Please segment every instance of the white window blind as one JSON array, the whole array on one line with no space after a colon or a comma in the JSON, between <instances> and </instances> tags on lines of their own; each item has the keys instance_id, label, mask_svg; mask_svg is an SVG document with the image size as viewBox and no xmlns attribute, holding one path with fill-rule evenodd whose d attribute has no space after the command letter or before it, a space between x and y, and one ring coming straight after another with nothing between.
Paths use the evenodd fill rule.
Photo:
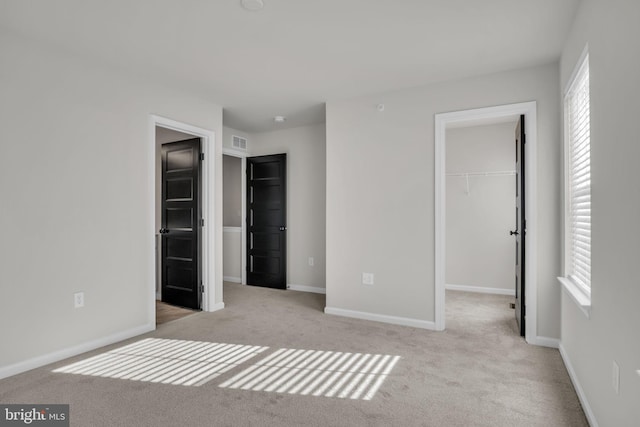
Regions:
<instances>
[{"instance_id":1,"label":"white window blind","mask_svg":"<svg viewBox=\"0 0 640 427\"><path fill-rule=\"evenodd\" d=\"M588 55L586 56L567 93L566 100L568 127L567 131L568 143L568 192L567 197L568 209L567 216L568 272L569 278L586 292L590 294L591 280L591 199L590 148L590 105Z\"/></svg>"}]
</instances>

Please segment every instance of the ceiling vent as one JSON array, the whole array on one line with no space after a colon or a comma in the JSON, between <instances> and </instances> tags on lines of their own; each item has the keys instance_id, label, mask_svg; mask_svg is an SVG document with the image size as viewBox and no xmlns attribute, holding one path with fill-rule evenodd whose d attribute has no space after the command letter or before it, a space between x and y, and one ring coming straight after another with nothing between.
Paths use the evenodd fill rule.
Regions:
<instances>
[{"instance_id":1,"label":"ceiling vent","mask_svg":"<svg viewBox=\"0 0 640 427\"><path fill-rule=\"evenodd\" d=\"M233 148L242 150L246 150L247 148L247 139L239 136L233 135L232 144Z\"/></svg>"}]
</instances>

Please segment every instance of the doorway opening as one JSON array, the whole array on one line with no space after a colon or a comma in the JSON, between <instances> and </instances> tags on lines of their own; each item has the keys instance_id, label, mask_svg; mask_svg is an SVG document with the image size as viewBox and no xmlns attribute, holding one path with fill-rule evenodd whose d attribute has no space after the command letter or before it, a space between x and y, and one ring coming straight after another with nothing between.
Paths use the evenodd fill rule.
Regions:
<instances>
[{"instance_id":1,"label":"doorway opening","mask_svg":"<svg viewBox=\"0 0 640 427\"><path fill-rule=\"evenodd\" d=\"M246 284L245 227L245 183L246 153L236 154L226 148L223 152L223 280L226 282Z\"/></svg>"},{"instance_id":2,"label":"doorway opening","mask_svg":"<svg viewBox=\"0 0 640 427\"><path fill-rule=\"evenodd\" d=\"M286 153L251 157L247 157L246 182L246 210L247 226L246 254L247 264L247 284L255 286L267 287L277 289L287 289L287 280L286 276L287 264L287 226Z\"/></svg>"},{"instance_id":3,"label":"doorway opening","mask_svg":"<svg viewBox=\"0 0 640 427\"><path fill-rule=\"evenodd\" d=\"M197 307L192 307L206 311L215 311L224 307L222 300L222 288L216 293L215 278L215 262L214 251L215 233L213 219L214 186L209 182L209 177L214 175L214 144L215 136L213 132L169 119L152 115L150 119L150 169L152 173L150 179L150 208L153 215L150 222L152 226L153 246L150 252L150 268L153 278L149 300L149 324L157 324L157 301L163 298L163 280L175 273L177 263L172 272L162 268L162 252L167 250L166 236L176 237L171 248L173 261L181 263L179 267L185 270L193 266L186 265L188 258L200 260L195 266ZM167 161L163 162L163 146L165 148L185 140L197 143L198 147L178 150L173 155L175 161L179 163L189 158L198 165L197 175L187 176L189 168L175 167L172 170L174 182L171 191L175 193L165 198L175 203L185 203L188 198L177 194L189 190L185 186L189 181L199 180L199 186L193 187L194 197L199 196L199 206L170 206L163 202L163 163L166 169ZM200 236L196 246L187 245L186 232L189 228L198 229ZM171 225L167 227L166 211L163 216L163 209L172 210ZM178 223L185 220L189 217L190 228ZM190 257L182 256L176 252L190 252ZM179 290L179 285L171 290ZM191 211L194 215L185 215ZM176 305L188 305L180 302Z\"/></svg>"},{"instance_id":4,"label":"doorway opening","mask_svg":"<svg viewBox=\"0 0 640 427\"><path fill-rule=\"evenodd\" d=\"M445 281L448 329L482 334L495 333L509 335L521 335L519 325L525 326L514 315L517 280L516 264L519 257L515 254L523 247L516 242L517 224L516 217L519 210L516 192L518 176L516 164L517 151L514 145L514 133L519 124L520 116L505 116L490 123L454 124L446 129L446 165L446 262Z\"/></svg>"},{"instance_id":5,"label":"doorway opening","mask_svg":"<svg viewBox=\"0 0 640 427\"><path fill-rule=\"evenodd\" d=\"M446 296L447 280L456 281L451 277L447 277L447 266L462 260L448 259L447 242L449 237L461 239L461 236L447 236L447 201L449 194L457 183L464 194L458 197L467 197L466 192L475 191L481 191L480 185L485 185L491 182L478 183L469 175L473 172L485 172L468 170L447 171L447 146L448 130L509 122L514 123L523 115L527 140L524 146L526 179L523 194L524 211L527 219L526 227L527 237L523 248L527 267L524 274L526 285L524 295L526 314L524 326L524 335L527 342L535 343L537 334L536 325L536 235L536 152L536 102L523 103L438 114L435 117L435 201L436 217L435 232L436 240L435 293L435 313L436 329L445 330ZM515 174L515 167L514 168L487 170L497 176ZM450 283L449 289L468 290L469 283ZM499 249L504 250L510 246L513 255L516 242L500 239L503 246ZM491 272L505 278L509 272L505 270ZM493 289L495 294L501 286L477 286ZM514 275L510 280L515 295ZM510 236L509 232L515 229L505 230L507 240ZM488 200L478 200L486 206ZM515 188L515 179L510 184ZM474 270L468 266L464 270ZM447 176L448 171L453 175Z\"/></svg>"}]
</instances>

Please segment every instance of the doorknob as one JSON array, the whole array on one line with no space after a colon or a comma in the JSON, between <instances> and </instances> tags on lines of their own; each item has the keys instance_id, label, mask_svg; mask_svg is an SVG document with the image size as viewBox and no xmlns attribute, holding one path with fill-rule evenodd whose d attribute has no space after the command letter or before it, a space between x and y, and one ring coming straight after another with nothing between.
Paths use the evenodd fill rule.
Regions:
<instances>
[{"instance_id":1,"label":"doorknob","mask_svg":"<svg viewBox=\"0 0 640 427\"><path fill-rule=\"evenodd\" d=\"M510 231L509 234L512 235L519 235L519 233L516 229L515 231Z\"/></svg>"}]
</instances>

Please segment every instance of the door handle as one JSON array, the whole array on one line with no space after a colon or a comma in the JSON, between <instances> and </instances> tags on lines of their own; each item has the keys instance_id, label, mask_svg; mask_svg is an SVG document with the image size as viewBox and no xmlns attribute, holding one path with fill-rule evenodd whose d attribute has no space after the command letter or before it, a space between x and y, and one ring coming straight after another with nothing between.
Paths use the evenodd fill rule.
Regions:
<instances>
[{"instance_id":1,"label":"door handle","mask_svg":"<svg viewBox=\"0 0 640 427\"><path fill-rule=\"evenodd\" d=\"M281 231L285 231L287 228L284 226L280 226L282 227L279 227L280 232Z\"/></svg>"},{"instance_id":2,"label":"door handle","mask_svg":"<svg viewBox=\"0 0 640 427\"><path fill-rule=\"evenodd\" d=\"M162 227L159 231L160 234L164 234L169 233L169 229L163 228Z\"/></svg>"},{"instance_id":3,"label":"door handle","mask_svg":"<svg viewBox=\"0 0 640 427\"><path fill-rule=\"evenodd\" d=\"M510 231L509 234L512 235L519 235L519 234L518 230L514 230L516 231Z\"/></svg>"}]
</instances>

